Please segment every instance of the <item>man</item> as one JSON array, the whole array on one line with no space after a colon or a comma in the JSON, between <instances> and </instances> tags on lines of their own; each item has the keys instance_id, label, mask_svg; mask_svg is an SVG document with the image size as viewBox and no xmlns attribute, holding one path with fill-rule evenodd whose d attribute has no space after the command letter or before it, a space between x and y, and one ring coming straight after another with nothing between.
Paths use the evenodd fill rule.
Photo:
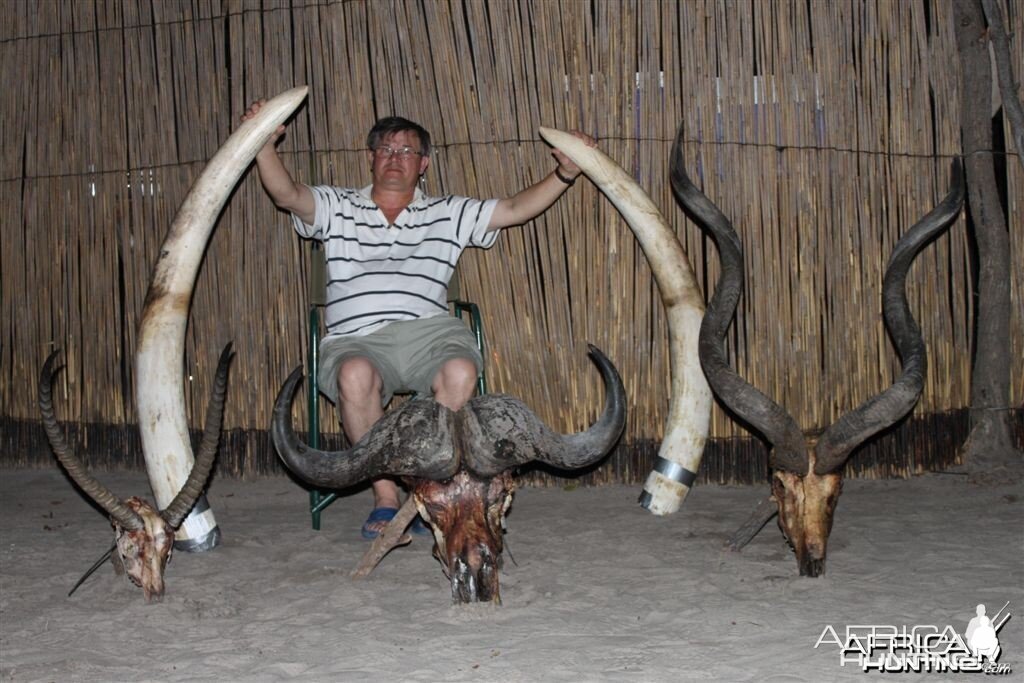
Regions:
<instances>
[{"instance_id":1,"label":"man","mask_svg":"<svg viewBox=\"0 0 1024 683\"><path fill-rule=\"evenodd\" d=\"M982 625L982 620L987 621L986 612L986 608L984 604L978 604L976 608L976 616L970 620L964 634L969 644L977 628Z\"/></svg>"},{"instance_id":2,"label":"man","mask_svg":"<svg viewBox=\"0 0 1024 683\"><path fill-rule=\"evenodd\" d=\"M466 246L489 248L496 240L498 230L530 221L551 206L574 182L581 170L559 151L553 153L559 165L541 181L508 198L484 200L455 196L428 198L418 187L430 165L430 135L423 127L399 116L378 120L367 137L367 158L373 183L360 190L321 186L311 187L295 182L277 154L275 142L285 130L283 125L255 158L261 181L276 206L292 213L295 230L302 236L323 241L328 268L327 331L320 348L320 388L339 408L342 426L354 444L375 424L395 391L432 392L437 401L456 412L472 397L482 360L471 332L458 320L448 316L446 291L457 260ZM388 478L373 482L375 505L361 532L366 539L375 538L399 509L399 488ZM254 117L264 102L252 104L241 119ZM574 133L590 145L596 144L591 137Z\"/></svg>"}]
</instances>

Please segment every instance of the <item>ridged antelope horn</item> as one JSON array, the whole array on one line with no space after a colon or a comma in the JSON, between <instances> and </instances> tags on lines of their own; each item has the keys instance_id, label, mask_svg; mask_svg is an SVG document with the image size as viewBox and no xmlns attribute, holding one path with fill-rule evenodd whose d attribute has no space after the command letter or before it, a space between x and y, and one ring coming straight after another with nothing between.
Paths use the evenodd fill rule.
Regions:
<instances>
[{"instance_id":1,"label":"ridged antelope horn","mask_svg":"<svg viewBox=\"0 0 1024 683\"><path fill-rule=\"evenodd\" d=\"M804 474L808 469L808 456L800 427L787 411L741 377L730 367L725 353L724 338L735 312L742 291L743 273L743 254L740 239L731 223L709 199L693 185L685 171L682 147L683 130L680 126L671 154L670 179L677 196L684 206L695 215L713 235L718 246L721 265L721 271L700 330L700 359L708 380L723 403L761 433L771 445L770 462L773 468Z\"/></svg>"},{"instance_id":2,"label":"ridged antelope horn","mask_svg":"<svg viewBox=\"0 0 1024 683\"><path fill-rule=\"evenodd\" d=\"M218 216L235 186L256 155L278 127L299 107L307 92L307 87L298 87L285 92L266 103L257 115L246 121L232 134L207 165L188 193L174 220L162 246L147 295L139 332L135 359L136 399L143 450L151 483L159 509L169 505L188 478L193 462L185 410L183 372L184 343L192 292L202 257Z\"/></svg>"},{"instance_id":3,"label":"ridged antelope horn","mask_svg":"<svg viewBox=\"0 0 1024 683\"><path fill-rule=\"evenodd\" d=\"M641 503L655 515L674 513L683 501L697 473L708 434L712 401L711 391L701 370L698 355L698 333L704 311L703 300L685 252L677 237L653 202L627 173L604 153L570 134L549 128L539 128L540 136L568 156L608 198L627 222L645 254L658 287L668 323L671 376L671 400L657 467L646 480Z\"/></svg>"},{"instance_id":4,"label":"ridged antelope horn","mask_svg":"<svg viewBox=\"0 0 1024 683\"><path fill-rule=\"evenodd\" d=\"M93 500L124 528L134 531L141 529L145 526L143 519L86 471L85 467L66 442L55 415L52 399L52 379L55 372L53 366L59 351L55 350L47 357L40 375L38 390L38 401L45 431L54 453L73 481Z\"/></svg>"},{"instance_id":5,"label":"ridged antelope horn","mask_svg":"<svg viewBox=\"0 0 1024 683\"><path fill-rule=\"evenodd\" d=\"M171 528L177 529L193 506L203 489L215 459L220 435L227 384L227 377L232 355L232 344L228 343L223 350L217 366L212 393L208 403L204 431L194 465L186 482L170 504L160 513Z\"/></svg>"},{"instance_id":6,"label":"ridged antelope horn","mask_svg":"<svg viewBox=\"0 0 1024 683\"><path fill-rule=\"evenodd\" d=\"M902 372L892 386L841 417L825 431L819 442L815 473L820 475L835 471L843 466L853 449L876 433L894 424L913 408L921 393L927 369L926 348L919 328L912 316L906 297L906 278L913 260L928 242L947 228L960 212L966 191L962 166L957 158L952 163L950 189L942 201L898 240L891 256L883 281L883 311L886 323L902 361Z\"/></svg>"}]
</instances>

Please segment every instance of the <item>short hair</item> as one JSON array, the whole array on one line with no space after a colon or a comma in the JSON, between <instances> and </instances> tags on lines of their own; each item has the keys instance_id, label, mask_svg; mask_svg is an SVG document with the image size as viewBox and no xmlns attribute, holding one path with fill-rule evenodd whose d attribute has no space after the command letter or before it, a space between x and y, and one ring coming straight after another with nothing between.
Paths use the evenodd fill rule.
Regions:
<instances>
[{"instance_id":1,"label":"short hair","mask_svg":"<svg viewBox=\"0 0 1024 683\"><path fill-rule=\"evenodd\" d=\"M429 156L431 148L430 134L427 130L415 122L399 116L390 116L379 119L371 129L367 137L367 147L374 150L384 138L399 132L410 131L416 134L422 147L420 151L423 156Z\"/></svg>"}]
</instances>

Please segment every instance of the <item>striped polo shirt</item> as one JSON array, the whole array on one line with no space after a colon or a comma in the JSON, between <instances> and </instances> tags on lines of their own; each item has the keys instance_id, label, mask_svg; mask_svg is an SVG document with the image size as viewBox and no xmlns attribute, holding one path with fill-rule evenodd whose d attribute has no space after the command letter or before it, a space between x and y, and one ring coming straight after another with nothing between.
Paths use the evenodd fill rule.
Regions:
<instances>
[{"instance_id":1,"label":"striped polo shirt","mask_svg":"<svg viewBox=\"0 0 1024 683\"><path fill-rule=\"evenodd\" d=\"M499 231L486 231L498 199L482 200L458 196L428 197L417 188L413 199L391 226L371 197L372 185L361 190L322 186L310 186L316 206L314 222L311 226L292 214L294 228L302 236L323 242L327 266L327 299L325 315L327 335L366 335L390 322L448 315L447 287L459 256L467 246L489 248L495 243Z\"/></svg>"}]
</instances>

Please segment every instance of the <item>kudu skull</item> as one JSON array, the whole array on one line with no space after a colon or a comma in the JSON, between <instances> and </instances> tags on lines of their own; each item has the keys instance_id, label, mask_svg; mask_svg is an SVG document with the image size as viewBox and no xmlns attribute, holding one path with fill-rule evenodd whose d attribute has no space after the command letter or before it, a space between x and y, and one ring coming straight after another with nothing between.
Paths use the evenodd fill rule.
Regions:
<instances>
[{"instance_id":1,"label":"kudu skull","mask_svg":"<svg viewBox=\"0 0 1024 683\"><path fill-rule=\"evenodd\" d=\"M343 488L386 475L404 478L420 515L431 525L435 540L434 552L450 581L453 603L500 601L498 572L503 548L504 518L514 492L511 470L535 461L565 470L576 470L596 463L612 448L624 428L626 413L624 386L614 366L596 347L590 346L590 353L601 374L607 392L603 412L589 429L572 435L560 435L544 425L526 405L509 395L490 394L473 398L456 413L429 398L416 398L385 414L365 436L349 450L330 452L317 450L300 443L292 428L291 405L303 372L299 366L284 383L275 403L271 432L276 449L288 468L304 481L321 488Z\"/></svg>"},{"instance_id":2,"label":"kudu skull","mask_svg":"<svg viewBox=\"0 0 1024 683\"><path fill-rule=\"evenodd\" d=\"M806 436L786 410L744 380L728 364L723 341L738 303L742 287L743 261L741 242L731 223L712 202L693 185L684 170L681 128L672 150L670 176L673 187L682 204L712 233L720 251L721 273L700 330L699 349L701 362L711 387L725 405L762 434L770 444L769 465L773 472L771 497L733 537L731 547L739 550L777 512L781 529L795 552L800 575L815 577L824 574L828 539L842 485L843 467L853 450L872 436L897 422L913 408L922 392L926 368L925 346L906 299L905 282L911 263L924 246L947 227L959 213L965 191L960 162L953 162L951 188L944 199L897 241L883 278L883 316L902 361L902 373L890 387L844 415L821 433Z\"/></svg>"},{"instance_id":3,"label":"kudu skull","mask_svg":"<svg viewBox=\"0 0 1024 683\"><path fill-rule=\"evenodd\" d=\"M147 602L161 602L165 591L164 576L165 568L170 559L175 533L203 490L217 452L232 344L228 344L221 354L207 411L203 437L192 469L182 488L165 509L158 510L144 499L133 497L122 500L112 493L87 471L66 441L54 411L52 393L52 381L56 371L54 367L58 351L52 352L45 362L39 379L38 401L48 439L57 458L77 486L109 515L113 526L120 565L130 580L142 589Z\"/></svg>"}]
</instances>

